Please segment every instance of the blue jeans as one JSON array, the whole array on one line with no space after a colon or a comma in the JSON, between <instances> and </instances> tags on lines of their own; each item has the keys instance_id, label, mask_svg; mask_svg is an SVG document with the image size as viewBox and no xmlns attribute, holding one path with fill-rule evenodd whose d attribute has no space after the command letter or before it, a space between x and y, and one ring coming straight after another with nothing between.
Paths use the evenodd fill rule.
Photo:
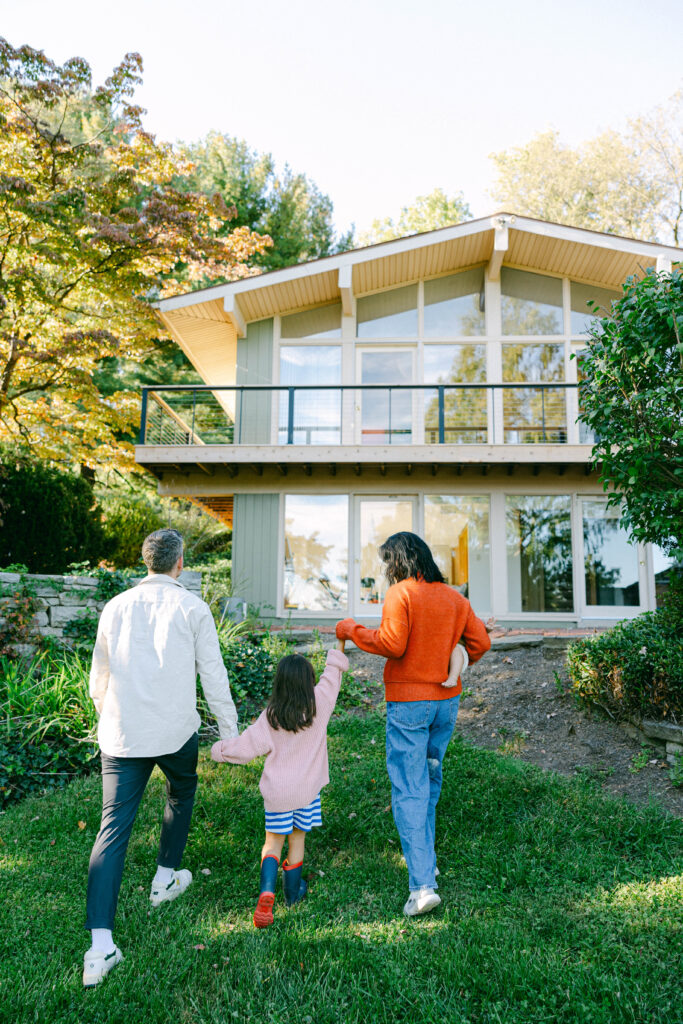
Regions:
<instances>
[{"instance_id":1,"label":"blue jeans","mask_svg":"<svg viewBox=\"0 0 683 1024\"><path fill-rule=\"evenodd\" d=\"M435 813L442 786L442 762L456 722L459 700L458 696L441 700L387 703L386 749L387 767L392 789L392 810L408 869L410 890L415 890L424 886L436 888L435 872L436 860L434 848L435 832Z\"/></svg>"}]
</instances>

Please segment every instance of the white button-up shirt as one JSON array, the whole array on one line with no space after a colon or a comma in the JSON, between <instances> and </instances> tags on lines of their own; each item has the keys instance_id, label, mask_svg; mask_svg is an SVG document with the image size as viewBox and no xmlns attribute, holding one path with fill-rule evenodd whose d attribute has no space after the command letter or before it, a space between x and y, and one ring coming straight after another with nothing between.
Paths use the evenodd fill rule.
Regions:
<instances>
[{"instance_id":1,"label":"white button-up shirt","mask_svg":"<svg viewBox=\"0 0 683 1024\"><path fill-rule=\"evenodd\" d=\"M99 715L98 740L101 750L111 756L134 757L152 757L175 752L196 732L201 723L196 704L196 678L198 672L207 702L218 723L221 739L237 736L237 716L212 614L207 604L170 576L154 573L107 603L100 618L90 677L90 693Z\"/></svg>"}]
</instances>

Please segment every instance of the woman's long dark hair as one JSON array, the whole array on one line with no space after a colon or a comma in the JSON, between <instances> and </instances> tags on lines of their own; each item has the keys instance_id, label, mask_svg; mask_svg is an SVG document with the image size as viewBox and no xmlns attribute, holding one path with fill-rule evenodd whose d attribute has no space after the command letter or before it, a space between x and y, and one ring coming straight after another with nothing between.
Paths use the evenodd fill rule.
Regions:
<instances>
[{"instance_id":1,"label":"woman's long dark hair","mask_svg":"<svg viewBox=\"0 0 683 1024\"><path fill-rule=\"evenodd\" d=\"M408 578L422 578L427 582L445 582L444 578L433 558L430 548L420 537L411 532L400 532L390 536L379 548L379 556L385 564L385 574L389 583L393 584Z\"/></svg>"},{"instance_id":2,"label":"woman's long dark hair","mask_svg":"<svg viewBox=\"0 0 683 1024\"><path fill-rule=\"evenodd\" d=\"M273 729L282 728L287 731L295 732L310 727L316 714L315 693L315 675L311 663L301 655L294 654L283 657L278 665L269 702L266 711L267 720Z\"/></svg>"}]
</instances>

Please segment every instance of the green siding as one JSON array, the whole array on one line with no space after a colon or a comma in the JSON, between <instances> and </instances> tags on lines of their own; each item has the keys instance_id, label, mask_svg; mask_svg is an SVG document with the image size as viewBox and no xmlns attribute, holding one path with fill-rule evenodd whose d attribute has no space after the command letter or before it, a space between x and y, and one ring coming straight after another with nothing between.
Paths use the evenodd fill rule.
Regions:
<instances>
[{"instance_id":1,"label":"green siding","mask_svg":"<svg viewBox=\"0 0 683 1024\"><path fill-rule=\"evenodd\" d=\"M241 385L272 385L273 345L273 319L268 319L248 324L246 337L238 340L237 353L237 371L236 384ZM271 444L271 392L264 391L251 394L243 394L241 404L238 397L237 408L236 441L242 444Z\"/></svg>"},{"instance_id":2,"label":"green siding","mask_svg":"<svg viewBox=\"0 0 683 1024\"><path fill-rule=\"evenodd\" d=\"M276 615L278 571L279 494L261 494L235 494L234 506L232 558L233 562L232 579L236 596L260 608L261 615L267 617Z\"/></svg>"}]
</instances>

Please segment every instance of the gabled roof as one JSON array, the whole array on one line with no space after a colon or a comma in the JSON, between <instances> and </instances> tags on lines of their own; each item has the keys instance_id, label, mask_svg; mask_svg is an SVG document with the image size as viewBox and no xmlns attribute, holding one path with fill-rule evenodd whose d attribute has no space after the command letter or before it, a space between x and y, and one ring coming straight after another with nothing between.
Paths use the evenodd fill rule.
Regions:
<instances>
[{"instance_id":1,"label":"gabled roof","mask_svg":"<svg viewBox=\"0 0 683 1024\"><path fill-rule=\"evenodd\" d=\"M180 311L184 321L186 317L231 323L241 335L247 322L341 299L346 307L352 293L356 296L491 262L492 257L509 266L560 275L605 288L619 288L628 275L642 273L644 267L681 260L681 248L547 222L503 212L488 217L377 244L165 299L156 304L167 325Z\"/></svg>"}]
</instances>

